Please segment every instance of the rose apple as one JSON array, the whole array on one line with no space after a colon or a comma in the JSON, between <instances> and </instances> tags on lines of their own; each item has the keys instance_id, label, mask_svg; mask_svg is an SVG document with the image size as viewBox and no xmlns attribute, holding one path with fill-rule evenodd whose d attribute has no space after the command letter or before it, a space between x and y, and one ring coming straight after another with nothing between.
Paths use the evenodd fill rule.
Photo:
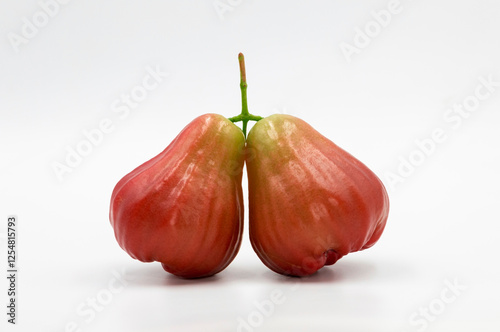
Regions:
<instances>
[{"instance_id":1,"label":"rose apple","mask_svg":"<svg viewBox=\"0 0 500 332\"><path fill-rule=\"evenodd\" d=\"M249 132L247 140L247 162L249 190L249 226L250 238L253 248L264 264L274 271L285 275L302 276L310 275L325 265L330 265L349 253L371 247L381 236L388 216L389 202L387 193L382 183L374 173L358 160L322 135L301 119L288 115L276 114L258 121Z\"/></svg>"},{"instance_id":2,"label":"rose apple","mask_svg":"<svg viewBox=\"0 0 500 332\"><path fill-rule=\"evenodd\" d=\"M243 224L243 203L241 182L244 159L244 135L239 128L223 116L214 114L206 114L197 118L187 125L166 149L155 157L138 167L119 181L114 189L111 200L110 219L119 245L134 258L144 262L160 261L165 270L178 276L189 278L209 276L222 271L234 258L240 248Z\"/></svg>"}]
</instances>

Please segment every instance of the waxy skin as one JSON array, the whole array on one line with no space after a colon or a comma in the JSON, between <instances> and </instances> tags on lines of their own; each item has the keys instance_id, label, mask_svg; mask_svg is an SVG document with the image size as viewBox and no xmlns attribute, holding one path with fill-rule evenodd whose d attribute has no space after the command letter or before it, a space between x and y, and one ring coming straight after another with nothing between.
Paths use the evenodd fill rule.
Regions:
<instances>
[{"instance_id":1,"label":"waxy skin","mask_svg":"<svg viewBox=\"0 0 500 332\"><path fill-rule=\"evenodd\" d=\"M301 119L289 115L275 114L257 122L250 131L247 138L246 156L249 190L249 230L251 243L255 251L264 264L277 273L294 276L306 276L314 273L325 265L330 265L349 253L365 249L374 245L382 234L388 217L389 201L387 193L380 179L365 165L322 135Z\"/></svg>"},{"instance_id":2,"label":"waxy skin","mask_svg":"<svg viewBox=\"0 0 500 332\"><path fill-rule=\"evenodd\" d=\"M242 238L244 213L241 181L244 158L245 139L241 129L221 115L213 114L206 114L192 120L163 152L135 169L120 180L115 187L111 197L110 218L118 243L131 257L144 262L159 261L166 271L181 277L190 278L206 277L218 273L228 266L238 252Z\"/></svg>"}]
</instances>

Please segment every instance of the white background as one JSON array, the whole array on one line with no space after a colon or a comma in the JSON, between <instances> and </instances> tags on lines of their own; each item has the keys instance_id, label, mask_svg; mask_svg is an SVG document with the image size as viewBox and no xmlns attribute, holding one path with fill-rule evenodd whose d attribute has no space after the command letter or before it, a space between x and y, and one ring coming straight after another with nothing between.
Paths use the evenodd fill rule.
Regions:
<instances>
[{"instance_id":1,"label":"white background","mask_svg":"<svg viewBox=\"0 0 500 332\"><path fill-rule=\"evenodd\" d=\"M499 240L500 98L500 3L496 1L372 1L259 1L255 0L155 1L40 1L53 4L43 11L39 1L0 1L0 171L1 267L6 272L6 219L11 213L19 217L18 325L6 324L7 280L3 276L0 283L1 331L82 331L500 331L498 247ZM182 128L197 116L211 111L229 117L240 113L238 58L239 51L246 55L250 112L263 116L279 112L298 116L369 166L386 183L391 199L390 217L382 238L372 249L348 255L310 278L286 278L269 271L251 250L246 229L241 251L230 267L214 277L200 280L182 280L164 272L159 263L144 264L134 260L118 247L108 220L109 199L114 185L126 173L163 150ZM86 140L84 132L95 130L105 118L113 127L74 168L57 179L53 163L65 163L68 152ZM169 74L126 114L115 112L123 96L138 91L150 68ZM473 108L459 116L452 110L465 102ZM436 130L446 138L432 145L428 141ZM415 142L427 142L427 155ZM358 51L346 56L347 43ZM480 79L493 81L489 92ZM389 8L394 11L389 18L381 14ZM360 36L366 28L371 37Z\"/></svg>"}]
</instances>

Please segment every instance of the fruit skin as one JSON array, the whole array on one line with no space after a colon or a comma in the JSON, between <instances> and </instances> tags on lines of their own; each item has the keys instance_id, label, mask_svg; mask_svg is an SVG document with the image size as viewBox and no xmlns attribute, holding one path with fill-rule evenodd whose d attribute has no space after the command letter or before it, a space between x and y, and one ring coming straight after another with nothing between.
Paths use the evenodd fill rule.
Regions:
<instances>
[{"instance_id":1,"label":"fruit skin","mask_svg":"<svg viewBox=\"0 0 500 332\"><path fill-rule=\"evenodd\" d=\"M192 120L163 152L135 169L120 180L115 187L111 197L110 218L119 245L132 257L144 262L159 261L166 271L184 278L194 278L210 276L223 270L235 257L240 247L243 228L243 204L241 180L244 161L244 136L240 129L221 115L213 114L206 114Z\"/></svg>"},{"instance_id":2,"label":"fruit skin","mask_svg":"<svg viewBox=\"0 0 500 332\"><path fill-rule=\"evenodd\" d=\"M387 193L381 181L374 173L358 160L326 138L301 119L288 115L275 114L257 122L248 134L246 158L249 188L249 230L251 243L255 251L264 264L277 273L294 276L304 276L312 274L325 265L331 265L344 255L371 247L380 238L387 220L389 208L389 201Z\"/></svg>"}]
</instances>

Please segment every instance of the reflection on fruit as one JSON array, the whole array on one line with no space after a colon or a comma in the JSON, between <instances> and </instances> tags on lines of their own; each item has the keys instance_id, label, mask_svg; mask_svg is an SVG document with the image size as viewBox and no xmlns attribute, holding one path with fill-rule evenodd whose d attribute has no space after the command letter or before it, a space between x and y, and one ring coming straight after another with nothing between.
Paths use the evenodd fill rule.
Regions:
<instances>
[{"instance_id":1,"label":"reflection on fruit","mask_svg":"<svg viewBox=\"0 0 500 332\"><path fill-rule=\"evenodd\" d=\"M134 258L144 262L159 261L166 271L185 278L195 278L213 275L221 271L233 260L239 249L241 241L243 224L243 203L241 182L244 159L244 135L238 127L221 115L207 114L197 118L187 125L168 147L163 152L140 166L120 180L113 191L111 200L110 219L117 240L121 247Z\"/></svg>"},{"instance_id":2,"label":"reflection on fruit","mask_svg":"<svg viewBox=\"0 0 500 332\"><path fill-rule=\"evenodd\" d=\"M253 248L265 265L277 273L295 276L304 276L312 274L325 265L330 265L349 253L369 248L379 239L385 226L389 209L389 202L387 192L378 177L361 162L319 133L304 121L293 116L276 114L258 121L249 132L247 140L247 164L249 188L249 221L250 237Z\"/></svg>"}]
</instances>

